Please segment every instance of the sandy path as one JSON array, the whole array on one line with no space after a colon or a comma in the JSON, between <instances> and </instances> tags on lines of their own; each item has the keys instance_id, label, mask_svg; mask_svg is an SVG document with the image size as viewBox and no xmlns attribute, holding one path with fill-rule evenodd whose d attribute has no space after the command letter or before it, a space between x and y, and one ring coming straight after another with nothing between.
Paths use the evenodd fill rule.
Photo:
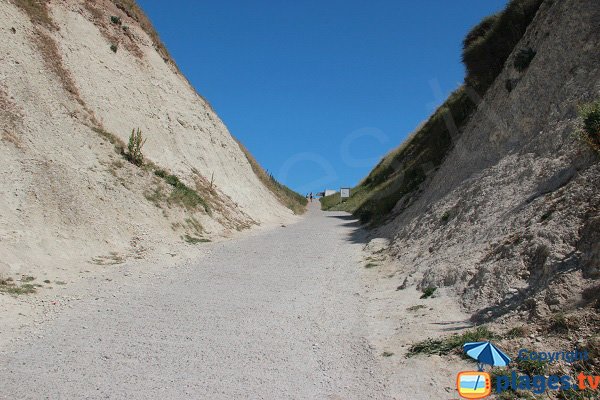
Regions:
<instances>
[{"instance_id":1,"label":"sandy path","mask_svg":"<svg viewBox=\"0 0 600 400\"><path fill-rule=\"evenodd\" d=\"M134 284L108 286L96 289L97 295L87 297L19 341L10 344L0 352L0 398L53 398L181 399L186 398L225 399L387 399L383 373L366 339L363 299L360 295L360 266L362 244L348 240L352 227L341 213L322 214L314 205L306 218L296 224L253 234L234 240L210 245L206 256L188 265L160 274L141 274Z\"/></svg>"}]
</instances>

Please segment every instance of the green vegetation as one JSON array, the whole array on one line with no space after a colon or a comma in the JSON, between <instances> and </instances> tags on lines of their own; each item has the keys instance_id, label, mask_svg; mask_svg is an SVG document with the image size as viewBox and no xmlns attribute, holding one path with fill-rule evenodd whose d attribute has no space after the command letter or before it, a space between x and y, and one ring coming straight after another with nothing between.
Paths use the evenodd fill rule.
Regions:
<instances>
[{"instance_id":1,"label":"green vegetation","mask_svg":"<svg viewBox=\"0 0 600 400\"><path fill-rule=\"evenodd\" d=\"M467 71L466 84L474 88L481 96L485 93L502 70L506 61L524 34L527 28L535 16L543 0L512 0L503 11L498 14L485 19L471 30L463 42L463 54L462 58Z\"/></svg>"},{"instance_id":2,"label":"green vegetation","mask_svg":"<svg viewBox=\"0 0 600 400\"><path fill-rule=\"evenodd\" d=\"M17 285L12 278L6 278L4 279L0 278L0 293L5 293L13 295L31 294L36 292L36 288L35 285L28 283L22 283L21 285ZM24 277L20 280L23 282L29 282L36 278L30 277ZM34 278L29 280L25 278Z\"/></svg>"},{"instance_id":3,"label":"green vegetation","mask_svg":"<svg viewBox=\"0 0 600 400\"><path fill-rule=\"evenodd\" d=\"M528 375L543 375L548 373L548 364L544 361L524 359L517 358L515 361L515 365L518 370L527 374Z\"/></svg>"},{"instance_id":4,"label":"green vegetation","mask_svg":"<svg viewBox=\"0 0 600 400\"><path fill-rule=\"evenodd\" d=\"M210 242L210 240L205 238L200 238L191 236L186 234L183 237L186 242L191 244L195 244L207 242Z\"/></svg>"},{"instance_id":5,"label":"green vegetation","mask_svg":"<svg viewBox=\"0 0 600 400\"><path fill-rule=\"evenodd\" d=\"M410 347L407 354L407 358L418 354L435 355L444 355L461 349L463 344L467 342L474 342L493 339L497 336L485 326L480 326L472 330L467 331L462 334L453 335L440 339L429 339L415 344Z\"/></svg>"},{"instance_id":6,"label":"green vegetation","mask_svg":"<svg viewBox=\"0 0 600 400\"><path fill-rule=\"evenodd\" d=\"M582 120L582 128L580 134L581 139L588 144L591 148L600 153L600 100L592 103L586 104L580 107L579 114Z\"/></svg>"},{"instance_id":7,"label":"green vegetation","mask_svg":"<svg viewBox=\"0 0 600 400\"><path fill-rule=\"evenodd\" d=\"M157 176L163 178L166 183L173 187L173 190L168 199L170 201L181 205L189 209L195 209L202 206L207 213L210 213L210 208L206 202L197 192L186 185L176 176L172 174L168 174L165 170L158 169L153 172ZM155 192L145 197L149 199L151 198L154 200L156 195L163 196L159 193Z\"/></svg>"},{"instance_id":8,"label":"green vegetation","mask_svg":"<svg viewBox=\"0 0 600 400\"><path fill-rule=\"evenodd\" d=\"M111 23L115 24L116 25L121 25L122 23L122 19L120 17L116 16L111 16L110 19Z\"/></svg>"},{"instance_id":9,"label":"green vegetation","mask_svg":"<svg viewBox=\"0 0 600 400\"><path fill-rule=\"evenodd\" d=\"M511 339L515 338L524 337L527 335L527 330L525 327L521 326L522 327L515 327L510 329L504 336L506 338Z\"/></svg>"},{"instance_id":10,"label":"green vegetation","mask_svg":"<svg viewBox=\"0 0 600 400\"><path fill-rule=\"evenodd\" d=\"M458 134L458 129L464 125L477 106L469 99L465 88L461 87L453 93L439 109L401 146L383 158L380 162L371 172L351 193L351 197L341 204L338 194L326 197L321 200L323 210L341 210L351 212L360 219L361 223L381 223L385 219L400 200L409 198L411 194L417 191L421 184L434 169L442 163L444 158L452 145L452 137Z\"/></svg>"},{"instance_id":11,"label":"green vegetation","mask_svg":"<svg viewBox=\"0 0 600 400\"><path fill-rule=\"evenodd\" d=\"M116 44L112 44L110 45L110 49L113 53L117 53L118 49L118 45Z\"/></svg>"},{"instance_id":12,"label":"green vegetation","mask_svg":"<svg viewBox=\"0 0 600 400\"><path fill-rule=\"evenodd\" d=\"M368 262L370 263L367 263L364 267L368 269L373 268L379 265L377 264L372 262Z\"/></svg>"},{"instance_id":13,"label":"green vegetation","mask_svg":"<svg viewBox=\"0 0 600 400\"><path fill-rule=\"evenodd\" d=\"M137 166L142 166L144 159L142 152L142 148L146 141L143 137L141 130L139 128L136 130L134 129L129 137L127 159L132 163Z\"/></svg>"},{"instance_id":14,"label":"green vegetation","mask_svg":"<svg viewBox=\"0 0 600 400\"><path fill-rule=\"evenodd\" d=\"M199 195L197 191L184 184L177 176L160 169L152 162L144 159L142 148L146 141L140 129L132 130L128 143L126 153L124 142L115 135L99 128L91 128L103 138L115 146L115 150L131 163L148 171L152 171L157 176L164 179L166 183L174 188L168 197L164 195L161 187L157 187L144 193L145 198L159 207L161 202L165 200L182 206L190 210L197 209L200 205L210 215L210 208L207 202Z\"/></svg>"},{"instance_id":15,"label":"green vegetation","mask_svg":"<svg viewBox=\"0 0 600 400\"><path fill-rule=\"evenodd\" d=\"M435 292L437 288L435 287L428 287L423 289L423 293L420 297L420 299L426 299L432 296Z\"/></svg>"},{"instance_id":16,"label":"green vegetation","mask_svg":"<svg viewBox=\"0 0 600 400\"><path fill-rule=\"evenodd\" d=\"M565 334L578 329L579 323L572 318L561 312L552 315L549 319L548 331L553 332L559 334Z\"/></svg>"},{"instance_id":17,"label":"green vegetation","mask_svg":"<svg viewBox=\"0 0 600 400\"><path fill-rule=\"evenodd\" d=\"M295 192L275 179L272 174L268 174L259 164L244 146L238 141L237 142L240 148L245 155L253 171L258 178L275 196L281 203L294 212L294 214L301 214L306 211L307 199L303 196Z\"/></svg>"},{"instance_id":18,"label":"green vegetation","mask_svg":"<svg viewBox=\"0 0 600 400\"><path fill-rule=\"evenodd\" d=\"M427 121L420 126L402 145L384 157L363 181L351 190L351 197L342 202L339 193L321 199L322 209L347 211L353 213L363 223L380 224L386 220L394 209L399 213L412 202L422 183L437 169L453 146L453 142L460 133L477 107L474 101L483 96L499 74L510 55L530 24L543 0L511 0L503 12L486 18L469 32L463 42L463 59L467 72L464 85L455 90ZM517 68L525 68L535 55L532 49L517 57ZM451 217L441 217L444 222Z\"/></svg>"},{"instance_id":19,"label":"green vegetation","mask_svg":"<svg viewBox=\"0 0 600 400\"><path fill-rule=\"evenodd\" d=\"M450 212L447 211L443 213L441 217L441 221L444 223L448 222L448 221L450 218Z\"/></svg>"}]
</instances>

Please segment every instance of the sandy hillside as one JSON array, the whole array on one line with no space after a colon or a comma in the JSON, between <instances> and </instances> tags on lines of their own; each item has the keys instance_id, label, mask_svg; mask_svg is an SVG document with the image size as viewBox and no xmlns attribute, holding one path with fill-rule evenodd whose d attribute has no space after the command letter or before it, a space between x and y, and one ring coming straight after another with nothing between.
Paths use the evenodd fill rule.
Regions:
<instances>
[{"instance_id":1,"label":"sandy hillside","mask_svg":"<svg viewBox=\"0 0 600 400\"><path fill-rule=\"evenodd\" d=\"M17 278L23 274L54 280L73 272L134 259L198 251L194 243L226 237L246 228L290 221L295 217L258 178L244 153L207 102L199 96L179 72L147 20L132 1L71 1L30 2L14 0L0 2L0 159L3 165L0 176L0 276ZM136 166L126 160L127 142L133 129L140 129L146 141L142 149L144 165Z\"/></svg>"}]
</instances>

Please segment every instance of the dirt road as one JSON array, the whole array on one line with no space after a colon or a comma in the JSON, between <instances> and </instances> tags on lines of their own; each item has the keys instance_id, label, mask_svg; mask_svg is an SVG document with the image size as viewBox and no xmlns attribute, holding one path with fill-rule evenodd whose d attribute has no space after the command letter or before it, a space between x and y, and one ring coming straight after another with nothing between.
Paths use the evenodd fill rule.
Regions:
<instances>
[{"instance_id":1,"label":"dirt road","mask_svg":"<svg viewBox=\"0 0 600 400\"><path fill-rule=\"evenodd\" d=\"M355 226L345 213L320 213L315 204L304 219L292 225L250 234L230 241L209 244L206 256L185 266L163 270L156 274L142 274L122 285L116 284L96 289L97 293L82 300L18 342L11 343L0 351L0 399L73 399L78 398L105 399L387 399L385 383L376 357L366 338L363 301L360 295L360 264L362 244L351 239Z\"/></svg>"}]
</instances>

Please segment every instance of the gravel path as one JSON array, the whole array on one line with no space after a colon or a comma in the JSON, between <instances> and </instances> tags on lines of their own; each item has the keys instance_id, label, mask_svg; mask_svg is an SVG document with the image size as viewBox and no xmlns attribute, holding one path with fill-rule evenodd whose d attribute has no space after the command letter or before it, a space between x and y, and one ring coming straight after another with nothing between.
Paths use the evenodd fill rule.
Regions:
<instances>
[{"instance_id":1,"label":"gravel path","mask_svg":"<svg viewBox=\"0 0 600 400\"><path fill-rule=\"evenodd\" d=\"M366 339L363 302L360 292L360 261L362 244L353 242L350 237L354 226L344 213L321 213L314 205L304 220L289 226L255 233L233 240L210 245L206 256L185 266L163 271L160 279L151 274L143 275L131 285L111 285L98 290L97 294L60 313L36 332L0 352L0 398L105 399L387 399L383 373Z\"/></svg>"}]
</instances>

